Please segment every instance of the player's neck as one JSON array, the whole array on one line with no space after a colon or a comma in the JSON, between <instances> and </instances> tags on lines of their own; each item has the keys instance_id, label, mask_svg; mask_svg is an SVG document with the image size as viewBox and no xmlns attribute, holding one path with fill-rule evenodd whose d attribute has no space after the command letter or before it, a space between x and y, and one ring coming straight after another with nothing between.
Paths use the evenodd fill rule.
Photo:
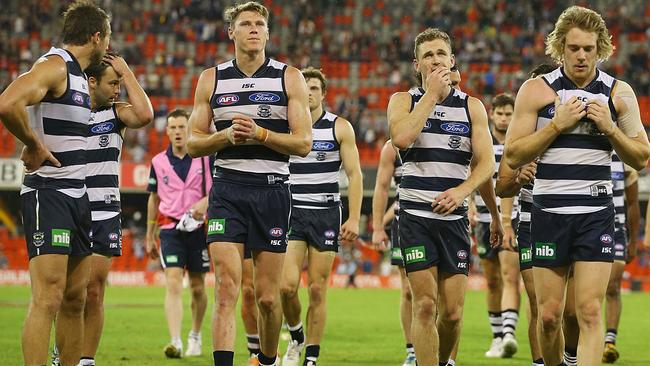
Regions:
<instances>
[{"instance_id":1,"label":"player's neck","mask_svg":"<svg viewBox=\"0 0 650 366\"><path fill-rule=\"evenodd\" d=\"M319 119L323 113L323 107L321 103L316 109L310 111L311 115L312 124L316 123Z\"/></svg>"},{"instance_id":2,"label":"player's neck","mask_svg":"<svg viewBox=\"0 0 650 366\"><path fill-rule=\"evenodd\" d=\"M493 126L491 130L492 134L492 135L500 144L504 144L505 142L506 135L505 132L502 132L498 130Z\"/></svg>"},{"instance_id":3,"label":"player's neck","mask_svg":"<svg viewBox=\"0 0 650 366\"><path fill-rule=\"evenodd\" d=\"M246 52L242 50L236 49L235 53L237 68L245 74L251 77L264 63L266 59L264 50L260 51L256 51Z\"/></svg>"},{"instance_id":4,"label":"player's neck","mask_svg":"<svg viewBox=\"0 0 650 366\"><path fill-rule=\"evenodd\" d=\"M568 79L572 81L577 87L582 88L586 87L596 76L597 70L595 67L592 72L587 77L581 78L576 77L569 72L568 73L567 68L564 68L564 73Z\"/></svg>"},{"instance_id":5,"label":"player's neck","mask_svg":"<svg viewBox=\"0 0 650 366\"><path fill-rule=\"evenodd\" d=\"M90 64L91 60L90 60L92 52L92 48L87 45L63 45L63 49L69 51L75 58L81 67L82 70L85 70Z\"/></svg>"}]
</instances>

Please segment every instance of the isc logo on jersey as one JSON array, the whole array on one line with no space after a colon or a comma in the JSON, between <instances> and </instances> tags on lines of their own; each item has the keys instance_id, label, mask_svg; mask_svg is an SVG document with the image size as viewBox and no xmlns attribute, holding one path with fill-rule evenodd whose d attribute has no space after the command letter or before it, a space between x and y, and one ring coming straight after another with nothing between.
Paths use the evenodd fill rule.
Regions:
<instances>
[{"instance_id":1,"label":"isc logo on jersey","mask_svg":"<svg viewBox=\"0 0 650 366\"><path fill-rule=\"evenodd\" d=\"M217 100L217 104L222 105L231 105L239 101L239 97L237 95L233 94L227 94L220 96Z\"/></svg>"}]
</instances>

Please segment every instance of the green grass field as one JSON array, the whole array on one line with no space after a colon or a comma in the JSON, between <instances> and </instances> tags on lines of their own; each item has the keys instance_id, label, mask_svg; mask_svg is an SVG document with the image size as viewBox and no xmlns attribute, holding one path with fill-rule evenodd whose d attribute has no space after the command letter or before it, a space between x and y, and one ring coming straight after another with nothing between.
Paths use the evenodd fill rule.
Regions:
<instances>
[{"instance_id":1,"label":"green grass field","mask_svg":"<svg viewBox=\"0 0 650 366\"><path fill-rule=\"evenodd\" d=\"M404 343L398 320L399 293L394 290L353 290L331 289L329 296L329 317L318 365L369 365L400 366L404 356ZM173 365L212 365L211 354L210 318L206 319L203 330L204 344L204 357L166 360L161 350L169 338L164 317L162 304L164 290L160 288L108 288L107 293L106 325L97 358L99 365ZM517 332L520 348L514 358L506 360L488 360L482 356L490 341L490 333L483 292L469 292L467 297L460 349L457 365L462 366L497 365L530 365L530 356L525 327L525 316L521 319ZM616 365L631 366L650 366L650 348L646 332L650 327L650 294L624 294L624 310L619 331L618 345L622 356ZM3 330L0 334L0 365L21 365L20 334L29 295L28 287L0 287L0 322ZM244 365L246 353L243 329L239 320L235 365ZM189 329L189 299L187 293L183 334ZM301 289L301 295L305 298L306 292ZM283 341L281 345L283 352L286 346Z\"/></svg>"}]
</instances>

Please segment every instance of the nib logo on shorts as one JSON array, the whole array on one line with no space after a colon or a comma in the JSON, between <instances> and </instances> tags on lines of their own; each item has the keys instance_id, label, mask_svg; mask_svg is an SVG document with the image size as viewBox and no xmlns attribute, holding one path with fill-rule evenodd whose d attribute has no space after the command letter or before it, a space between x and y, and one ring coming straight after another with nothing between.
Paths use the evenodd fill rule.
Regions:
<instances>
[{"instance_id":1,"label":"nib logo on shorts","mask_svg":"<svg viewBox=\"0 0 650 366\"><path fill-rule=\"evenodd\" d=\"M535 242L535 257L541 259L556 259L556 243L551 243Z\"/></svg>"},{"instance_id":2,"label":"nib logo on shorts","mask_svg":"<svg viewBox=\"0 0 650 366\"><path fill-rule=\"evenodd\" d=\"M225 232L225 219L210 219L208 222L208 235L217 234L224 234Z\"/></svg>"},{"instance_id":3,"label":"nib logo on shorts","mask_svg":"<svg viewBox=\"0 0 650 366\"><path fill-rule=\"evenodd\" d=\"M52 239L52 246L69 247L70 245L71 236L70 234L70 230L62 229L52 229L51 233Z\"/></svg>"},{"instance_id":4,"label":"nib logo on shorts","mask_svg":"<svg viewBox=\"0 0 650 366\"><path fill-rule=\"evenodd\" d=\"M402 260L402 256L401 249L399 248L392 248L391 252L392 258L392 259L397 260Z\"/></svg>"},{"instance_id":5,"label":"nib logo on shorts","mask_svg":"<svg viewBox=\"0 0 650 366\"><path fill-rule=\"evenodd\" d=\"M165 258L167 263L178 263L178 256L176 255L167 255Z\"/></svg>"},{"instance_id":6,"label":"nib logo on shorts","mask_svg":"<svg viewBox=\"0 0 650 366\"><path fill-rule=\"evenodd\" d=\"M523 263L527 263L532 261L532 252L531 248L520 248L520 262Z\"/></svg>"},{"instance_id":7,"label":"nib logo on shorts","mask_svg":"<svg viewBox=\"0 0 650 366\"><path fill-rule=\"evenodd\" d=\"M416 247L412 247L405 249L405 262L406 264L410 264L420 262L425 262L426 260L425 247L423 246L418 246Z\"/></svg>"}]
</instances>

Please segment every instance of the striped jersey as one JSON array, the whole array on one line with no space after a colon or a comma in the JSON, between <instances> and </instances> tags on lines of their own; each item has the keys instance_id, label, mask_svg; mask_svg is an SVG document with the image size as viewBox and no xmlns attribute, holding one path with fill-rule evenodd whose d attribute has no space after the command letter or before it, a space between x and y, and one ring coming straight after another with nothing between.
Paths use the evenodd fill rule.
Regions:
<instances>
[{"instance_id":1,"label":"striped jersey","mask_svg":"<svg viewBox=\"0 0 650 366\"><path fill-rule=\"evenodd\" d=\"M123 141L122 131L125 126L119 118L114 103L112 106L99 108L93 111L90 119L87 156L88 160L86 183L93 221L105 220L119 215L120 209L119 174L119 165Z\"/></svg>"},{"instance_id":2,"label":"striped jersey","mask_svg":"<svg viewBox=\"0 0 650 366\"><path fill-rule=\"evenodd\" d=\"M292 197L292 206L299 208L318 209L340 206L339 179L339 173L342 161L340 155L340 145L336 137L335 125L338 116L329 112L324 111L322 115L312 126L312 150L305 158L291 155L289 168Z\"/></svg>"},{"instance_id":3,"label":"striped jersey","mask_svg":"<svg viewBox=\"0 0 650 366\"><path fill-rule=\"evenodd\" d=\"M624 164L615 152L612 153L611 175L613 187L613 198L615 213L615 231L626 230L626 224L625 193L625 171Z\"/></svg>"},{"instance_id":4,"label":"striped jersey","mask_svg":"<svg viewBox=\"0 0 650 366\"><path fill-rule=\"evenodd\" d=\"M519 220L520 226L522 223L526 224L530 224L531 218L531 213L533 202L533 195L534 181L521 187L519 197Z\"/></svg>"},{"instance_id":5,"label":"striped jersey","mask_svg":"<svg viewBox=\"0 0 650 366\"><path fill-rule=\"evenodd\" d=\"M394 162L393 181L395 185L396 193L395 199L397 203L394 210L395 216L397 219L399 212L399 189L403 173L403 167L400 155L396 153Z\"/></svg>"},{"instance_id":6,"label":"striped jersey","mask_svg":"<svg viewBox=\"0 0 650 366\"><path fill-rule=\"evenodd\" d=\"M237 115L243 115L254 119L257 125L277 133L289 133L288 116L288 97L285 89L284 76L287 65L283 63L267 58L262 66L250 77L246 75L237 67L236 60L232 60L221 64L216 67L215 89L210 101L213 114L213 122L217 132L226 129L232 125L232 119ZM216 153L216 170L234 173L267 175L271 174L285 177L289 175L289 156L275 151L258 143L252 142L250 144L230 146Z\"/></svg>"},{"instance_id":7,"label":"striped jersey","mask_svg":"<svg viewBox=\"0 0 650 366\"><path fill-rule=\"evenodd\" d=\"M61 164L60 168L47 161L40 167L33 172L26 174L22 185L21 194L43 188L54 189L71 197L76 198L82 197L86 192L85 180L86 174L86 155L88 126L90 117L90 98L87 78L75 57L66 50L53 47L42 57L59 56L66 62L67 72L67 86L65 92L58 98L46 97L40 102L27 108L30 126L45 146Z\"/></svg>"},{"instance_id":8,"label":"striped jersey","mask_svg":"<svg viewBox=\"0 0 650 366\"><path fill-rule=\"evenodd\" d=\"M433 212L432 203L435 196L451 188L458 186L466 180L468 175L470 162L472 158L471 137L472 133L468 103L469 96L460 90L452 89L450 93L441 103L436 105L428 117L421 132L409 148L400 152L403 168L403 174L399 191L399 200L400 208L413 215L442 220L454 220L466 217L467 213L467 205L466 201L451 214L444 216ZM409 91L412 100L411 111L424 94L423 88L414 88Z\"/></svg>"},{"instance_id":9,"label":"striped jersey","mask_svg":"<svg viewBox=\"0 0 650 366\"><path fill-rule=\"evenodd\" d=\"M481 195L477 193L474 197L478 215L478 222L489 223L492 221L490 213ZM504 144L501 143L492 135L492 141L496 164L495 167L495 172L492 179L495 187L496 183L500 162L504 151ZM511 215L512 220L516 219L518 212L518 199L515 197L513 201L513 205ZM500 208L501 198L497 196L497 203Z\"/></svg>"},{"instance_id":10,"label":"striped jersey","mask_svg":"<svg viewBox=\"0 0 650 366\"><path fill-rule=\"evenodd\" d=\"M559 135L541 155L537 166L536 181L534 187L534 203L544 211L559 214L581 214L599 211L612 206L611 156L612 146L607 137L600 133L593 122L586 118L578 122L574 128ZM578 88L564 73L562 67L542 76L543 80L557 93L562 103L575 96L584 102L597 99L610 106L613 120L616 121L616 114L610 96L616 81L613 77L597 69L596 76L585 88ZM541 129L550 122L555 112L554 102L538 110L537 129Z\"/></svg>"}]
</instances>

